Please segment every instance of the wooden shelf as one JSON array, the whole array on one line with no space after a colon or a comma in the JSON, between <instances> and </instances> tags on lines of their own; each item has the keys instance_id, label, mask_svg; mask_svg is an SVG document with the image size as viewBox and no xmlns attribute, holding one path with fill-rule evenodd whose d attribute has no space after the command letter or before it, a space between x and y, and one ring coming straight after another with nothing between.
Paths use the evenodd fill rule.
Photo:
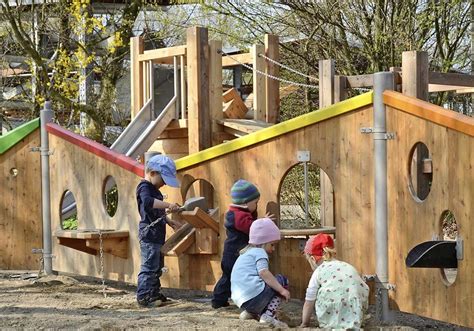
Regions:
<instances>
[{"instance_id":1,"label":"wooden shelf","mask_svg":"<svg viewBox=\"0 0 474 331\"><path fill-rule=\"evenodd\" d=\"M57 239L59 244L68 247L93 255L98 255L100 248L100 235L98 230L94 229L92 230L58 230L53 234ZM126 259L128 258L128 253L129 231L102 230L102 245L104 253L106 253Z\"/></svg>"},{"instance_id":2,"label":"wooden shelf","mask_svg":"<svg viewBox=\"0 0 474 331\"><path fill-rule=\"evenodd\" d=\"M186 222L190 224L195 228L199 229L208 228L214 231L215 233L219 233L219 225L217 221L204 211L197 206L193 211L185 211L180 213L181 218L185 220Z\"/></svg>"}]
</instances>

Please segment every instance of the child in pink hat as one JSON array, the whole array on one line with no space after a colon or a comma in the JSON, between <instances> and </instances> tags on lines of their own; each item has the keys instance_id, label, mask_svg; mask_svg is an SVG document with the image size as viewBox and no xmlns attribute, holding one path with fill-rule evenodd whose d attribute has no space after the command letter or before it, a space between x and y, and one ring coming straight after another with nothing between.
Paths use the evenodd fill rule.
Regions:
<instances>
[{"instance_id":1,"label":"child in pink hat","mask_svg":"<svg viewBox=\"0 0 474 331\"><path fill-rule=\"evenodd\" d=\"M280 231L274 222L268 218L262 218L253 222L250 229L248 246L243 249L232 270L231 277L231 284L232 300L237 306L243 310L240 316L241 319L249 319L258 317L260 322L276 327L288 327L285 323L278 320L275 315L278 308L283 298L287 300L290 298L290 293L287 288L289 283L285 276L279 275L274 276L269 270L269 259L268 254L273 253L276 244L281 238Z\"/></svg>"}]
</instances>

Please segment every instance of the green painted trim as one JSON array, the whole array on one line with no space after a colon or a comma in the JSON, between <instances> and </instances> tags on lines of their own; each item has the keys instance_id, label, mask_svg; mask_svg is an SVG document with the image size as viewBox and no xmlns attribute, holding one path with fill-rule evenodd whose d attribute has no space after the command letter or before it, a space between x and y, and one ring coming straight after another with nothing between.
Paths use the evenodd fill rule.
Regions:
<instances>
[{"instance_id":1,"label":"green painted trim","mask_svg":"<svg viewBox=\"0 0 474 331\"><path fill-rule=\"evenodd\" d=\"M4 136L0 136L0 154L3 154L22 140L32 132L40 126L39 117L26 123L10 131L6 134Z\"/></svg>"},{"instance_id":2,"label":"green painted trim","mask_svg":"<svg viewBox=\"0 0 474 331\"><path fill-rule=\"evenodd\" d=\"M240 138L221 144L176 160L176 165L177 169L183 169L197 164L250 146L302 128L340 115L368 105L373 103L373 92L368 92L363 94L327 107L320 110L311 112L244 136Z\"/></svg>"}]
</instances>

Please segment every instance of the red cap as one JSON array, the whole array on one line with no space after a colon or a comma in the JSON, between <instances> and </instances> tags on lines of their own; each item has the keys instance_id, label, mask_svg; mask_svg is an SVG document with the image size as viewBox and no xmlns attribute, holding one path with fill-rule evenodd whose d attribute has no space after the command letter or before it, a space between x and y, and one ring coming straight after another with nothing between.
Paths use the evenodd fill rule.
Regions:
<instances>
[{"instance_id":1,"label":"red cap","mask_svg":"<svg viewBox=\"0 0 474 331\"><path fill-rule=\"evenodd\" d=\"M318 261L323 255L323 250L325 247L334 248L334 242L332 237L326 234L321 233L317 235L310 238L307 242L305 246L304 252L317 258Z\"/></svg>"}]
</instances>

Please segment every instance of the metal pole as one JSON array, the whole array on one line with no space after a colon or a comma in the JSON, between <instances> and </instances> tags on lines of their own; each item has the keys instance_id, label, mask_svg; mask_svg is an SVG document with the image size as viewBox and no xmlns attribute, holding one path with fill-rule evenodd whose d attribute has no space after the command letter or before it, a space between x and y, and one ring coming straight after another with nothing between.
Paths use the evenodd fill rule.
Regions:
<instances>
[{"instance_id":1,"label":"metal pole","mask_svg":"<svg viewBox=\"0 0 474 331\"><path fill-rule=\"evenodd\" d=\"M387 208L387 150L386 119L385 106L383 100L383 92L386 90L394 90L394 84L393 73L387 72L374 73L374 127L373 129L374 141L375 194L375 230L376 252L376 318L384 322L389 321L388 288L388 231Z\"/></svg>"},{"instance_id":2,"label":"metal pole","mask_svg":"<svg viewBox=\"0 0 474 331\"><path fill-rule=\"evenodd\" d=\"M308 163L306 162L303 163L304 169L304 182L305 202L305 222L308 227L309 225L309 199L308 195L309 195L308 175Z\"/></svg>"},{"instance_id":3,"label":"metal pole","mask_svg":"<svg viewBox=\"0 0 474 331\"><path fill-rule=\"evenodd\" d=\"M41 157L42 187L42 209L43 231L43 248L44 270L45 274L49 275L52 274L52 245L51 222L50 195L50 184L49 161L49 137L46 128L47 124L51 122L53 117L53 112L51 109L51 101L46 101L43 109L40 113L40 121L41 125L40 129L41 139Z\"/></svg>"}]
</instances>

